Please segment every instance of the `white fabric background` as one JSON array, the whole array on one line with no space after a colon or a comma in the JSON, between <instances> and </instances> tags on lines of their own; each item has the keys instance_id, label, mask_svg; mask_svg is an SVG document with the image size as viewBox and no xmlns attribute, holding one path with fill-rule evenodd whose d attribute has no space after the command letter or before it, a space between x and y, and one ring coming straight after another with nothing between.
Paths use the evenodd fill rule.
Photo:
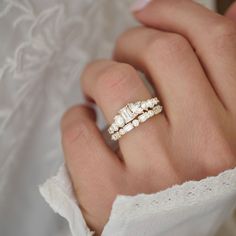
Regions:
<instances>
[{"instance_id":1,"label":"white fabric background","mask_svg":"<svg viewBox=\"0 0 236 236\"><path fill-rule=\"evenodd\" d=\"M38 191L38 185L55 172L62 160L62 152L60 146L59 122L62 114L70 105L83 101L79 86L79 75L84 65L92 59L109 56L111 51L114 40L119 33L134 23L127 7L132 0L32 0L0 0L0 236L39 236L64 235L69 234L68 227L62 219L53 213L43 201ZM202 1L207 4L211 1Z\"/></svg>"}]
</instances>

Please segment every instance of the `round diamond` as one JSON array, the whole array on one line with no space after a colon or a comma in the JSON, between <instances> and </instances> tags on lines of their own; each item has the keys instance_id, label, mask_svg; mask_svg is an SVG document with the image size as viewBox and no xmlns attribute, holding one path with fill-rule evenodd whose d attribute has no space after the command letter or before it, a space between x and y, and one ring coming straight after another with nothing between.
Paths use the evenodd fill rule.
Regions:
<instances>
[{"instance_id":1,"label":"round diamond","mask_svg":"<svg viewBox=\"0 0 236 236\"><path fill-rule=\"evenodd\" d=\"M114 123L113 122L112 126L111 126L114 131L118 131L118 126Z\"/></svg>"},{"instance_id":2,"label":"round diamond","mask_svg":"<svg viewBox=\"0 0 236 236\"><path fill-rule=\"evenodd\" d=\"M117 132L116 135L116 136L118 140L121 136L119 132Z\"/></svg>"},{"instance_id":3,"label":"round diamond","mask_svg":"<svg viewBox=\"0 0 236 236\"><path fill-rule=\"evenodd\" d=\"M122 129L119 130L120 135L124 135L125 133L126 132Z\"/></svg>"},{"instance_id":4,"label":"round diamond","mask_svg":"<svg viewBox=\"0 0 236 236\"><path fill-rule=\"evenodd\" d=\"M122 116L121 115L117 115L117 117L116 115L114 119L116 124L118 127L123 127L125 123L125 122Z\"/></svg>"},{"instance_id":5,"label":"round diamond","mask_svg":"<svg viewBox=\"0 0 236 236\"><path fill-rule=\"evenodd\" d=\"M151 111L148 111L149 118L150 117L154 116L154 111L150 110Z\"/></svg>"},{"instance_id":6,"label":"round diamond","mask_svg":"<svg viewBox=\"0 0 236 236\"><path fill-rule=\"evenodd\" d=\"M109 127L108 131L110 134L114 133L114 131L112 127L113 126Z\"/></svg>"},{"instance_id":7,"label":"round diamond","mask_svg":"<svg viewBox=\"0 0 236 236\"><path fill-rule=\"evenodd\" d=\"M135 127L139 126L139 121L136 119L132 121L133 126Z\"/></svg>"},{"instance_id":8,"label":"round diamond","mask_svg":"<svg viewBox=\"0 0 236 236\"><path fill-rule=\"evenodd\" d=\"M157 98L153 98L153 101L154 105L158 104L159 100Z\"/></svg>"},{"instance_id":9,"label":"round diamond","mask_svg":"<svg viewBox=\"0 0 236 236\"><path fill-rule=\"evenodd\" d=\"M147 108L147 104L144 100L141 104L141 108L144 110L148 109Z\"/></svg>"},{"instance_id":10,"label":"round diamond","mask_svg":"<svg viewBox=\"0 0 236 236\"><path fill-rule=\"evenodd\" d=\"M112 135L112 140L116 141L117 140L122 136L118 133L120 132L117 132Z\"/></svg>"},{"instance_id":11,"label":"round diamond","mask_svg":"<svg viewBox=\"0 0 236 236\"><path fill-rule=\"evenodd\" d=\"M133 113L138 114L142 113L141 102L137 102L135 103L131 103L130 102L129 107Z\"/></svg>"},{"instance_id":12,"label":"round diamond","mask_svg":"<svg viewBox=\"0 0 236 236\"><path fill-rule=\"evenodd\" d=\"M162 106L158 105L159 106L155 106L153 109L154 114L159 114L162 110Z\"/></svg>"},{"instance_id":13,"label":"round diamond","mask_svg":"<svg viewBox=\"0 0 236 236\"><path fill-rule=\"evenodd\" d=\"M149 108L153 108L154 106L153 100L151 99L150 98L147 102L147 104Z\"/></svg>"}]
</instances>

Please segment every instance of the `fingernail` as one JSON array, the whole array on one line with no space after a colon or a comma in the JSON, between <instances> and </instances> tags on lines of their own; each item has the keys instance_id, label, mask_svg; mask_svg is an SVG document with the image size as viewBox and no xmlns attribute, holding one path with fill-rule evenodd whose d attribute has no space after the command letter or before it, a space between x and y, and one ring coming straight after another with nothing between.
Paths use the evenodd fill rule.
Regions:
<instances>
[{"instance_id":1,"label":"fingernail","mask_svg":"<svg viewBox=\"0 0 236 236\"><path fill-rule=\"evenodd\" d=\"M134 12L142 10L145 6L151 2L153 0L137 0L131 5L130 10Z\"/></svg>"}]
</instances>

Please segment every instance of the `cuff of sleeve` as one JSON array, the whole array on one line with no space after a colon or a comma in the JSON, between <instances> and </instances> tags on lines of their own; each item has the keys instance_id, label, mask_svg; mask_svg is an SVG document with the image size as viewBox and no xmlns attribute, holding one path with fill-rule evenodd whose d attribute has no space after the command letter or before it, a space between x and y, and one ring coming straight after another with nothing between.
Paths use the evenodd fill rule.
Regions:
<instances>
[{"instance_id":1,"label":"cuff of sleeve","mask_svg":"<svg viewBox=\"0 0 236 236\"><path fill-rule=\"evenodd\" d=\"M68 221L72 236L91 236L95 233L88 228L78 204L73 192L73 188L67 170L63 164L60 168L56 176L49 179L41 186L39 188L41 194L45 200L54 211L63 217Z\"/></svg>"},{"instance_id":2,"label":"cuff of sleeve","mask_svg":"<svg viewBox=\"0 0 236 236\"><path fill-rule=\"evenodd\" d=\"M102 236L111 235L121 236L128 235L148 235L163 235L189 235L189 230L193 230L201 224L201 235L212 235L218 228L212 225L220 225L224 220L232 211L235 206L236 200L236 168L224 172L215 177L209 177L199 181L189 181L180 185L176 185L163 191L153 194L139 194L135 196L130 196L118 195L113 204L111 214L108 222L105 226ZM41 194L54 211L58 213L68 221L73 236L92 236L94 233L87 226L73 193L73 189L65 167L63 165L56 176L46 181L40 188ZM189 223L184 227L186 220ZM170 232L163 234L161 232ZM203 224L206 220L208 223Z\"/></svg>"}]
</instances>

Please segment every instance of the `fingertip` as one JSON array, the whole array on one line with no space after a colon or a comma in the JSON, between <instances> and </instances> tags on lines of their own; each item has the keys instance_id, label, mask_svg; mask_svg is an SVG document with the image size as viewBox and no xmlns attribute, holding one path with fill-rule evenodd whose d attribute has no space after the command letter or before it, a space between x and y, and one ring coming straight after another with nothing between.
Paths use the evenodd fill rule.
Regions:
<instances>
[{"instance_id":1,"label":"fingertip","mask_svg":"<svg viewBox=\"0 0 236 236\"><path fill-rule=\"evenodd\" d=\"M140 11L144 9L152 0L136 0L132 5L131 3L130 10L131 12L135 13Z\"/></svg>"},{"instance_id":2,"label":"fingertip","mask_svg":"<svg viewBox=\"0 0 236 236\"><path fill-rule=\"evenodd\" d=\"M226 11L225 16L236 22L236 2L235 2L229 7L230 8Z\"/></svg>"}]
</instances>

